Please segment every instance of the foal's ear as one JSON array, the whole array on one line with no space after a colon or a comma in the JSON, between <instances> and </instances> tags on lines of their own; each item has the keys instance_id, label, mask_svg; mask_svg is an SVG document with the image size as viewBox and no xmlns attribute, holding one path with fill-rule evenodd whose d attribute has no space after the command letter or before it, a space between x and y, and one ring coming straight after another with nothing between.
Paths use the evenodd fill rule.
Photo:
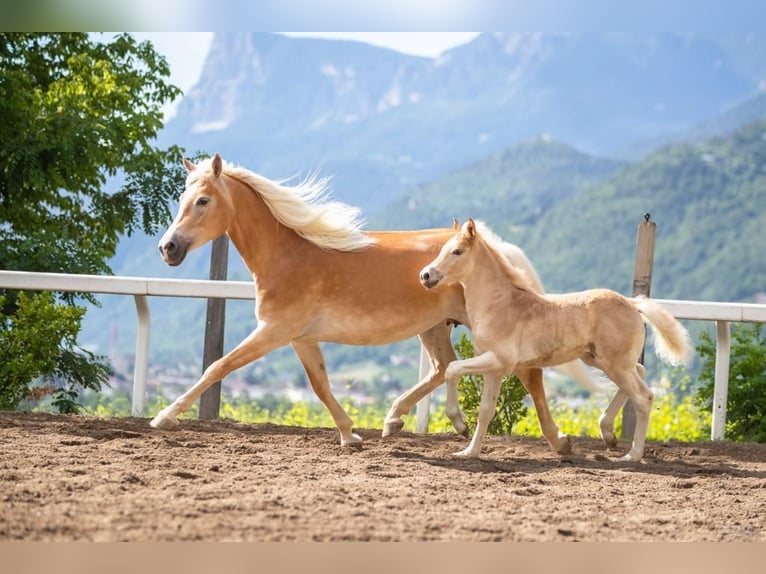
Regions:
<instances>
[{"instance_id":1,"label":"foal's ear","mask_svg":"<svg viewBox=\"0 0 766 574\"><path fill-rule=\"evenodd\" d=\"M196 169L196 165L189 160L189 159L184 157L183 160L183 164L187 172L190 173Z\"/></svg>"},{"instance_id":2,"label":"foal's ear","mask_svg":"<svg viewBox=\"0 0 766 574\"><path fill-rule=\"evenodd\" d=\"M461 228L459 221L455 218L453 218L453 231L459 231Z\"/></svg>"},{"instance_id":3,"label":"foal's ear","mask_svg":"<svg viewBox=\"0 0 766 574\"><path fill-rule=\"evenodd\" d=\"M212 163L212 167L213 173L215 177L219 177L222 172L222 160L219 154L217 152L213 158Z\"/></svg>"},{"instance_id":4,"label":"foal's ear","mask_svg":"<svg viewBox=\"0 0 766 574\"><path fill-rule=\"evenodd\" d=\"M465 223L463 231L468 239L473 239L476 235L476 228L475 223L473 219L469 218L467 222Z\"/></svg>"}]
</instances>

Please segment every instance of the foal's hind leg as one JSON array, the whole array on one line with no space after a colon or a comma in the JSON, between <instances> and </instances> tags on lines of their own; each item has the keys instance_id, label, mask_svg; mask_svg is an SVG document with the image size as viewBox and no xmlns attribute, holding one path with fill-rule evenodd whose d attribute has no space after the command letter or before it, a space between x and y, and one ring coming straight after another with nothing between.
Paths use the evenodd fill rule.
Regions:
<instances>
[{"instance_id":1,"label":"foal's hind leg","mask_svg":"<svg viewBox=\"0 0 766 574\"><path fill-rule=\"evenodd\" d=\"M610 403L599 418L599 426L602 439L609 448L617 448L618 444L618 440L615 434L614 426L614 422L617 415L624 406L628 399L627 393L622 389L618 387L618 390ZM640 364L636 364L637 375L642 378L645 374L645 368Z\"/></svg>"},{"instance_id":2,"label":"foal's hind leg","mask_svg":"<svg viewBox=\"0 0 766 574\"><path fill-rule=\"evenodd\" d=\"M385 437L400 431L404 424L401 418L406 413L421 399L431 392L443 382L447 366L456 358L450 339L451 325L444 323L436 326L420 334L419 338L429 359L430 366L428 374L416 385L395 399L384 421L384 426L382 436ZM457 382L447 384L447 415L452 422L458 434L468 436L468 430L458 404L457 389Z\"/></svg>"},{"instance_id":3,"label":"foal's hind leg","mask_svg":"<svg viewBox=\"0 0 766 574\"><path fill-rule=\"evenodd\" d=\"M315 343L301 343L293 341L291 345L304 367L313 390L329 411L341 435L341 445L346 446L360 445L363 439L352 431L353 421L335 398L331 390L323 356L319 345Z\"/></svg>"},{"instance_id":4,"label":"foal's hind leg","mask_svg":"<svg viewBox=\"0 0 766 574\"><path fill-rule=\"evenodd\" d=\"M558 428L550 413L543 384L542 368L531 368L529 369L519 369L516 373L533 400L541 430L543 434L555 452L559 454L569 454L572 450L570 437L560 433Z\"/></svg>"},{"instance_id":5,"label":"foal's hind leg","mask_svg":"<svg viewBox=\"0 0 766 574\"><path fill-rule=\"evenodd\" d=\"M640 462L643 454L653 400L653 394L639 375L639 370L634 365L625 368L605 370L606 373L632 401L636 412L636 420L633 443L629 451L621 460ZM618 397L619 393L612 402L613 404Z\"/></svg>"}]
</instances>

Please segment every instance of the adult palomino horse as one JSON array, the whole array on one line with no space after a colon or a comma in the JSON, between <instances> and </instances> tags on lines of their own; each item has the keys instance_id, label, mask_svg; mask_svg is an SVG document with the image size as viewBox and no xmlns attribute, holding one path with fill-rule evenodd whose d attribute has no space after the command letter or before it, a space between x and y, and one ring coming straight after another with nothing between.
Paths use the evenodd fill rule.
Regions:
<instances>
[{"instance_id":1,"label":"adult palomino horse","mask_svg":"<svg viewBox=\"0 0 766 574\"><path fill-rule=\"evenodd\" d=\"M623 460L639 461L643 454L653 395L642 379L645 373L638 361L645 338L644 321L652 325L655 335L655 348L659 356L671 364L684 364L690 356L689 336L683 326L658 304L646 299L629 299L613 291L598 289L561 295L541 295L534 290L520 269L508 264L498 249L498 239L485 227L470 220L442 247L437 258L420 272L421 283L429 290L444 284L459 284L463 286L467 312L475 345L484 351L474 358L453 362L447 368L446 377L448 385L466 373L485 374L485 379L477 426L469 447L455 454L470 457L479 457L483 437L496 408L500 376L523 368L552 366L578 358L602 370L618 387L617 393L600 418L599 423L602 438L609 447L617 447L613 419L629 397L637 409L633 444Z\"/></svg>"},{"instance_id":2,"label":"adult palomino horse","mask_svg":"<svg viewBox=\"0 0 766 574\"><path fill-rule=\"evenodd\" d=\"M310 180L296 187L286 186L225 162L217 155L196 165L184 159L188 173L177 216L158 244L164 261L173 266L181 264L188 252L227 232L255 281L257 328L229 353L209 366L196 384L150 421L155 428L172 429L178 425L177 415L189 409L206 388L232 371L284 345L290 344L305 368L311 386L332 415L344 445L359 443L362 439L352 432L352 421L331 392L319 341L361 345L386 344L418 335L430 361L430 371L421 382L395 400L384 422L384 437L403 428L402 417L415 403L443 382L446 366L456 358L449 338L453 323L468 324L461 286L447 286L426 293L417 279L420 268L435 256L453 231L448 229L411 232L361 232L357 209L323 199L325 180ZM537 406L542 429L555 451L566 451L569 441L559 435L547 409L540 370L530 370L522 379ZM467 428L459 408L456 382L447 388L447 414L458 433L467 435ZM501 247L505 256L535 277L534 270L520 249L505 242ZM587 373L577 379L587 385Z\"/></svg>"}]
</instances>

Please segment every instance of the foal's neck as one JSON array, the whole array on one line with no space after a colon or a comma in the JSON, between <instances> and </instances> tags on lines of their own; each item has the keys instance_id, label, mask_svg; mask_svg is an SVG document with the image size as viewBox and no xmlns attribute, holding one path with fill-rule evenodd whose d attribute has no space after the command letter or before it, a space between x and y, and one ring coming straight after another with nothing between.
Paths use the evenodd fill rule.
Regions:
<instances>
[{"instance_id":1,"label":"foal's neck","mask_svg":"<svg viewBox=\"0 0 766 574\"><path fill-rule=\"evenodd\" d=\"M462 282L466 295L466 303L469 313L491 309L498 304L497 295L499 289L504 299L503 304L520 303L524 300L538 296L527 284L523 272L514 269L511 263L500 253L490 247L484 240L480 240L474 249L473 255L474 259L473 269L468 279Z\"/></svg>"}]
</instances>

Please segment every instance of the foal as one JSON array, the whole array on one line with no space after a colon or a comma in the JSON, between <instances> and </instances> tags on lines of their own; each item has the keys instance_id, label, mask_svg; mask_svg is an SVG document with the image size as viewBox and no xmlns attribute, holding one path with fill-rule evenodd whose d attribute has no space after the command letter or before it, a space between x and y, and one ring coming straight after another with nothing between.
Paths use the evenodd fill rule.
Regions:
<instances>
[{"instance_id":1,"label":"foal","mask_svg":"<svg viewBox=\"0 0 766 574\"><path fill-rule=\"evenodd\" d=\"M452 361L446 369L447 384L455 384L459 377L468 373L492 375L485 381L476 430L468 447L455 455L469 457L479 457L483 437L496 409L501 375L530 367L549 367L577 359L602 370L618 387L618 392L600 417L599 424L602 438L609 447L617 447L613 420L627 399L632 400L636 410L636 422L633 445L622 460L637 461L642 459L653 395L642 379L645 370L638 362L645 336L644 321L653 327L655 349L661 358L673 365L686 363L690 354L689 336L683 326L658 304L643 298L629 299L612 290L596 289L561 295L540 295L533 290L523 272L507 263L498 250L498 238L483 226L470 219L455 235L445 243L436 259L420 272L420 281L428 290L440 284L462 284L475 345L483 352L472 359Z\"/></svg>"}]
</instances>

